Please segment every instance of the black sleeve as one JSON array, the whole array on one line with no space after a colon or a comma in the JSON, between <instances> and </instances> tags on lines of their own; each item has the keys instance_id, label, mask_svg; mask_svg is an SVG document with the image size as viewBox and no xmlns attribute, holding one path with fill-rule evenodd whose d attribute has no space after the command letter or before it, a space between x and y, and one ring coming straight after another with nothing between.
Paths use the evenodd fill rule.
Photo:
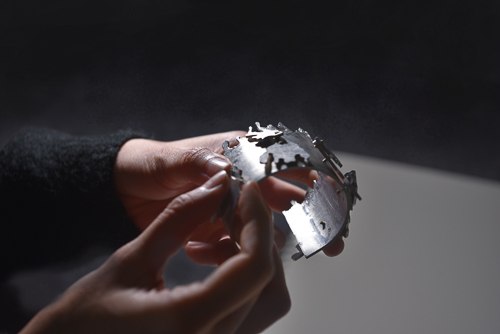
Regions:
<instances>
[{"instance_id":1,"label":"black sleeve","mask_svg":"<svg viewBox=\"0 0 500 334\"><path fill-rule=\"evenodd\" d=\"M31 267L69 259L93 243L103 243L116 247L130 240L138 234L138 230L127 218L123 207L115 194L113 184L113 167L116 156L122 144L132 138L143 137L143 135L130 132L121 132L106 136L84 137L75 137L53 131L40 129L26 129L16 135L0 150L0 279L4 279L16 270L27 266Z\"/></svg>"}]
</instances>

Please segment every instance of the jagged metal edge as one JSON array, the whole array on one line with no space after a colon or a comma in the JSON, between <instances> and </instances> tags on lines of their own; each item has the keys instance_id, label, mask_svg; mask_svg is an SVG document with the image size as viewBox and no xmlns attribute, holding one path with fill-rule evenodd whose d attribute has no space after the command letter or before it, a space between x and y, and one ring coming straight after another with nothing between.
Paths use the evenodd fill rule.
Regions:
<instances>
[{"instance_id":1,"label":"jagged metal edge","mask_svg":"<svg viewBox=\"0 0 500 334\"><path fill-rule=\"evenodd\" d=\"M361 199L361 198L357 192L357 184L355 170L345 174L344 176L335 165L336 163L340 168L342 165L336 156L325 146L323 146L325 152L320 150L325 157L331 159L330 168L335 176L334 180L339 183L343 190L345 191L348 202L347 207L346 218L344 224L344 236L347 237L348 233L348 225L350 221L350 214L356 201L356 198ZM305 135L309 140L314 141L308 132L300 128L295 131L293 131L286 127L283 123L279 122L277 128L270 124L262 128L259 122L255 122L256 130L253 130L252 126L250 126L246 138L254 136L261 132L270 131L281 131L285 134L290 134L295 133ZM241 173L242 171L235 167L240 171L240 179L236 183L233 179L233 184L238 184L237 188L238 190L235 201L231 201L236 205L239 196L239 192L242 182ZM236 208L231 208L231 210L226 210L226 222L230 222L230 218ZM225 141L223 144L225 154L234 149L229 147L229 142ZM231 229L230 223L226 223L228 231L231 235ZM311 256L328 245L323 246L323 247L307 257ZM273 133L275 134L269 134L269 136L277 136L282 134ZM240 138L237 138L238 142L238 147L241 143ZM233 198L237 192L231 191ZM340 232L331 240L335 240ZM229 216L227 216L227 212L231 212ZM268 137L268 136L261 138L261 140ZM296 203L295 205L300 205L300 203ZM232 187L236 189L236 185ZM349 174L349 177L345 177Z\"/></svg>"}]
</instances>

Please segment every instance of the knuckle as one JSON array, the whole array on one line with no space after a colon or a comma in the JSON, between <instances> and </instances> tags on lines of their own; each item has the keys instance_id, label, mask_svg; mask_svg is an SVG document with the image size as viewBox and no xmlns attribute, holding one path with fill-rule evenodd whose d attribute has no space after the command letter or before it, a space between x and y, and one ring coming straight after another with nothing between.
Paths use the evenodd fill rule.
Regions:
<instances>
[{"instance_id":1,"label":"knuckle","mask_svg":"<svg viewBox=\"0 0 500 334\"><path fill-rule=\"evenodd\" d=\"M213 152L209 149L205 147L195 147L197 148L186 149L184 154L183 157L183 162L188 165L193 164L206 160L206 158L213 154Z\"/></svg>"},{"instance_id":2,"label":"knuckle","mask_svg":"<svg viewBox=\"0 0 500 334\"><path fill-rule=\"evenodd\" d=\"M117 250L111 255L110 260L113 264L115 264L119 265L127 261L129 258L130 251L129 251L127 246L123 246Z\"/></svg>"},{"instance_id":3,"label":"knuckle","mask_svg":"<svg viewBox=\"0 0 500 334\"><path fill-rule=\"evenodd\" d=\"M156 275L157 269L153 262L154 261L150 261L149 257L145 255L143 251L134 247L130 244L127 244L114 252L111 256L109 260L113 267L120 268L118 271L123 271L130 272L130 270L135 270L139 271L146 276Z\"/></svg>"},{"instance_id":4,"label":"knuckle","mask_svg":"<svg viewBox=\"0 0 500 334\"><path fill-rule=\"evenodd\" d=\"M194 201L193 197L191 193L185 193L176 197L170 204L167 209L170 211L175 213L175 212L179 211L184 208L191 205Z\"/></svg>"},{"instance_id":5,"label":"knuckle","mask_svg":"<svg viewBox=\"0 0 500 334\"><path fill-rule=\"evenodd\" d=\"M127 245L120 248L113 253L109 258L106 263L107 268L111 268L115 273L122 274L127 271L128 268L133 267L138 262L134 260L133 252Z\"/></svg>"},{"instance_id":6,"label":"knuckle","mask_svg":"<svg viewBox=\"0 0 500 334\"><path fill-rule=\"evenodd\" d=\"M211 150L205 147L198 147L196 148L186 149L181 159L181 165L188 170L188 174L194 175L199 173L200 169L204 167L204 166L214 154Z\"/></svg>"}]
</instances>

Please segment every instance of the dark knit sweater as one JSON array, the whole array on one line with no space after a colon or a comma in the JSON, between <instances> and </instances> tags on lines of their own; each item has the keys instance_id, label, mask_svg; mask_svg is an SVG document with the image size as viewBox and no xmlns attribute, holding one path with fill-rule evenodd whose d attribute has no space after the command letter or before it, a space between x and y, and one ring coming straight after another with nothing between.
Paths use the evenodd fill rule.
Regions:
<instances>
[{"instance_id":1,"label":"dark knit sweater","mask_svg":"<svg viewBox=\"0 0 500 334\"><path fill-rule=\"evenodd\" d=\"M44 265L52 262L69 260L92 243L102 243L116 247L130 240L139 232L127 218L123 207L115 195L113 185L113 165L120 147L126 140L142 136L136 133L122 132L106 136L84 137L75 137L49 130L35 129L25 129L12 138L0 151L0 280L4 280L19 269Z\"/></svg>"}]
</instances>

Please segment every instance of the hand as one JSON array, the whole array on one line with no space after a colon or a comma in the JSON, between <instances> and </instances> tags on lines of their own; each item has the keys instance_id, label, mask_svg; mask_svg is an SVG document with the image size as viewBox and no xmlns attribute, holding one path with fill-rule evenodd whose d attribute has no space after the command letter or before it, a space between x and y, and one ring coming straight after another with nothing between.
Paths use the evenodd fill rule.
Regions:
<instances>
[{"instance_id":1,"label":"hand","mask_svg":"<svg viewBox=\"0 0 500 334\"><path fill-rule=\"evenodd\" d=\"M231 145L237 145L236 137L246 135L244 131L234 131L191 138L169 142L162 142L144 139L134 139L125 143L119 151L115 164L114 173L115 189L129 216L140 230L144 230L176 196L201 185L220 170L226 170L230 169L230 163L223 155L222 143L228 139ZM262 194L271 208L279 213L290 208L290 200L301 201L305 198L305 191L288 183L273 177L269 177L259 183ZM296 170L282 173L279 175L311 186L316 173L306 170ZM201 228L207 233L205 237L198 236L196 240L206 242L217 242L225 231L220 223ZM338 238L335 242L324 249L325 254L332 256L340 254L344 247L343 239ZM286 243L286 236L276 227L275 240L280 251Z\"/></svg>"},{"instance_id":2,"label":"hand","mask_svg":"<svg viewBox=\"0 0 500 334\"><path fill-rule=\"evenodd\" d=\"M207 222L224 200L228 189L228 178L225 171L217 174L202 186L172 200L152 224L138 237L118 250L99 268L81 279L68 289L60 299L37 314L21 333L211 333L255 333L264 329L286 313L291 305L284 279L282 264L273 241L273 231L272 216L255 183L247 183L243 187L240 199L239 223L241 228L236 238L241 248L222 262L219 268L203 281L166 290L162 276L167 260L189 241L192 232L201 224Z\"/></svg>"}]
</instances>

